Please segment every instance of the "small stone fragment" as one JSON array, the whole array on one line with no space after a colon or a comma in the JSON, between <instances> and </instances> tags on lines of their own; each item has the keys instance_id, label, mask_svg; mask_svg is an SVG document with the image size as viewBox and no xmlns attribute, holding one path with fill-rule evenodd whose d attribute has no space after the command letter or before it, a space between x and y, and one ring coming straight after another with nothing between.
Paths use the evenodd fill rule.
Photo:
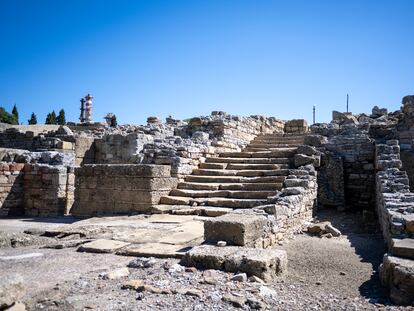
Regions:
<instances>
[{"instance_id":1,"label":"small stone fragment","mask_svg":"<svg viewBox=\"0 0 414 311\"><path fill-rule=\"evenodd\" d=\"M120 278L128 276L130 272L129 273L129 269L125 267L126 268L122 268L116 269L114 270L109 272L103 276L104 279L108 279L111 280Z\"/></svg>"},{"instance_id":2,"label":"small stone fragment","mask_svg":"<svg viewBox=\"0 0 414 311\"><path fill-rule=\"evenodd\" d=\"M127 267L132 268L149 268L155 265L156 261L154 258L139 257L133 260L128 263Z\"/></svg>"},{"instance_id":3,"label":"small stone fragment","mask_svg":"<svg viewBox=\"0 0 414 311\"><path fill-rule=\"evenodd\" d=\"M227 243L226 241L218 241L217 244L217 246L222 247L224 247L228 244Z\"/></svg>"},{"instance_id":4,"label":"small stone fragment","mask_svg":"<svg viewBox=\"0 0 414 311\"><path fill-rule=\"evenodd\" d=\"M243 282L247 281L247 274L245 273L241 273L234 275L231 279L232 281Z\"/></svg>"},{"instance_id":5,"label":"small stone fragment","mask_svg":"<svg viewBox=\"0 0 414 311\"><path fill-rule=\"evenodd\" d=\"M264 309L266 308L266 304L263 302L255 298L248 298L246 303L251 309L256 310Z\"/></svg>"},{"instance_id":6,"label":"small stone fragment","mask_svg":"<svg viewBox=\"0 0 414 311\"><path fill-rule=\"evenodd\" d=\"M262 279L258 277L253 275L254 276L250 276L248 279L250 282L257 283L265 284L264 280L262 280Z\"/></svg>"},{"instance_id":7,"label":"small stone fragment","mask_svg":"<svg viewBox=\"0 0 414 311\"><path fill-rule=\"evenodd\" d=\"M340 230L339 230L331 225L332 224L327 224L325 227L325 231L332 234L334 237L338 237L342 235L341 234Z\"/></svg>"},{"instance_id":8,"label":"small stone fragment","mask_svg":"<svg viewBox=\"0 0 414 311\"><path fill-rule=\"evenodd\" d=\"M238 308L243 308L245 304L246 300L246 298L245 297L241 297L235 296L231 294L224 294L222 300L230 303L234 306Z\"/></svg>"},{"instance_id":9,"label":"small stone fragment","mask_svg":"<svg viewBox=\"0 0 414 311\"><path fill-rule=\"evenodd\" d=\"M134 279L130 280L122 285L121 289L129 289L136 290L141 286L143 285L143 281L138 279Z\"/></svg>"},{"instance_id":10,"label":"small stone fragment","mask_svg":"<svg viewBox=\"0 0 414 311\"><path fill-rule=\"evenodd\" d=\"M202 292L200 290L194 289L190 289L186 291L185 294L190 296L194 296L200 298L202 297Z\"/></svg>"}]
</instances>

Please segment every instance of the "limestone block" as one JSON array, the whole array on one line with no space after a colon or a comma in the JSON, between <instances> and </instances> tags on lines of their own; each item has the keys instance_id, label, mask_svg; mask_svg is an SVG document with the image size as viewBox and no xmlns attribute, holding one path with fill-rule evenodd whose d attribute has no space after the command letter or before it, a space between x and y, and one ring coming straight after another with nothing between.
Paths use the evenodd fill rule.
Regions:
<instances>
[{"instance_id":1,"label":"limestone block","mask_svg":"<svg viewBox=\"0 0 414 311\"><path fill-rule=\"evenodd\" d=\"M405 259L393 256L386 254L380 267L380 276L382 284L388 288L390 292L390 297L393 302L399 304L406 305L410 305L414 303L414 261L409 259Z\"/></svg>"},{"instance_id":2,"label":"limestone block","mask_svg":"<svg viewBox=\"0 0 414 311\"><path fill-rule=\"evenodd\" d=\"M249 215L231 213L211 219L204 220L204 238L208 241L226 241L228 245L235 245L246 246L253 245L255 240L261 237L262 233L263 234L267 219L263 216L253 214Z\"/></svg>"},{"instance_id":3,"label":"limestone block","mask_svg":"<svg viewBox=\"0 0 414 311\"><path fill-rule=\"evenodd\" d=\"M240 272L245 273L249 276L256 276L266 281L270 281L278 275L287 270L287 256L285 250L267 249L259 249L233 246L219 247L211 245L203 245L195 247L186 253L181 262L183 265L192 266L203 269L214 269L223 270L229 272Z\"/></svg>"},{"instance_id":4,"label":"limestone block","mask_svg":"<svg viewBox=\"0 0 414 311\"><path fill-rule=\"evenodd\" d=\"M78 251L82 252L103 253L112 253L118 250L123 247L124 247L130 244L125 242L120 241L101 239L99 239L94 241L86 243L82 245L78 248Z\"/></svg>"},{"instance_id":5,"label":"limestone block","mask_svg":"<svg viewBox=\"0 0 414 311\"><path fill-rule=\"evenodd\" d=\"M396 256L410 259L414 259L414 239L404 238L406 239L392 239L392 255Z\"/></svg>"}]
</instances>

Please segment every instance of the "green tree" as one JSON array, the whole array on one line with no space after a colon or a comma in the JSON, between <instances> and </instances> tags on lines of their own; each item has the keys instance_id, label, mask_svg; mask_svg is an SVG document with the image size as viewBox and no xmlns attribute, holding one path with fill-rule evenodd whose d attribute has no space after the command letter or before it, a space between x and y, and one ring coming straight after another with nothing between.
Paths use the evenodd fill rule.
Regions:
<instances>
[{"instance_id":1,"label":"green tree","mask_svg":"<svg viewBox=\"0 0 414 311\"><path fill-rule=\"evenodd\" d=\"M51 114L51 124L52 124L56 125L57 123L57 119L55 111L53 110Z\"/></svg>"},{"instance_id":2,"label":"green tree","mask_svg":"<svg viewBox=\"0 0 414 311\"><path fill-rule=\"evenodd\" d=\"M12 110L12 115L13 115L16 121L16 124L19 124L19 114L15 103Z\"/></svg>"},{"instance_id":3,"label":"green tree","mask_svg":"<svg viewBox=\"0 0 414 311\"><path fill-rule=\"evenodd\" d=\"M61 109L59 112L58 116L57 117L57 124L61 125L65 125L66 123L65 113L64 109Z\"/></svg>"},{"instance_id":4,"label":"green tree","mask_svg":"<svg viewBox=\"0 0 414 311\"><path fill-rule=\"evenodd\" d=\"M56 125L57 124L56 115L55 111L50 112L52 113L48 113L46 119L45 124L52 124Z\"/></svg>"},{"instance_id":5,"label":"green tree","mask_svg":"<svg viewBox=\"0 0 414 311\"><path fill-rule=\"evenodd\" d=\"M52 124L51 121L51 113L48 113L45 121L45 124Z\"/></svg>"},{"instance_id":6,"label":"green tree","mask_svg":"<svg viewBox=\"0 0 414 311\"><path fill-rule=\"evenodd\" d=\"M113 115L111 118L110 126L112 127L116 127L117 125L117 120L116 115Z\"/></svg>"},{"instance_id":7,"label":"green tree","mask_svg":"<svg viewBox=\"0 0 414 311\"><path fill-rule=\"evenodd\" d=\"M2 107L0 107L0 122L4 123L13 124L18 124L16 119L14 115L9 113Z\"/></svg>"},{"instance_id":8,"label":"green tree","mask_svg":"<svg viewBox=\"0 0 414 311\"><path fill-rule=\"evenodd\" d=\"M28 123L29 125L33 125L37 124L37 117L33 111L29 120L28 119Z\"/></svg>"}]
</instances>

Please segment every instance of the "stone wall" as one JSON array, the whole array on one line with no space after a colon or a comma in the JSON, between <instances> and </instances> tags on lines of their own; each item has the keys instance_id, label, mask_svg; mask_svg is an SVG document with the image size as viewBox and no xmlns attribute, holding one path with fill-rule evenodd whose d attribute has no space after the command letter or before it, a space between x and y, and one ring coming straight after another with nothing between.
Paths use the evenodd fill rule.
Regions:
<instances>
[{"instance_id":1,"label":"stone wall","mask_svg":"<svg viewBox=\"0 0 414 311\"><path fill-rule=\"evenodd\" d=\"M409 180L406 172L400 169L402 165L400 158L400 147L397 140L390 140L383 144L377 144L376 149L376 200L377 212L383 235L388 247L388 254L385 255L383 262L380 268L380 275L382 283L389 288L391 298L395 303L402 304L410 304L414 303L414 202L414 194L409 191Z\"/></svg>"},{"instance_id":2,"label":"stone wall","mask_svg":"<svg viewBox=\"0 0 414 311\"><path fill-rule=\"evenodd\" d=\"M350 127L342 131L339 135L331 136L325 147L327 151L332 153L335 158L340 157L342 160L344 187L345 207L354 210L372 210L375 205L375 197L374 193L375 189L374 146L375 141L371 139L366 131L354 127ZM334 179L326 192L335 187ZM338 170L339 166L334 169Z\"/></svg>"},{"instance_id":3,"label":"stone wall","mask_svg":"<svg viewBox=\"0 0 414 311\"><path fill-rule=\"evenodd\" d=\"M89 137L84 135L80 135L76 137L75 142L75 164L76 166L80 166L86 164L92 164L96 163L96 138L94 137Z\"/></svg>"},{"instance_id":4,"label":"stone wall","mask_svg":"<svg viewBox=\"0 0 414 311\"><path fill-rule=\"evenodd\" d=\"M308 132L308 125L305 119L296 119L294 120L290 120L286 122L285 123L284 128L284 132L287 133L297 134L304 133Z\"/></svg>"},{"instance_id":5,"label":"stone wall","mask_svg":"<svg viewBox=\"0 0 414 311\"><path fill-rule=\"evenodd\" d=\"M171 177L170 166L152 165L128 164L99 164L95 165L86 165L82 167L75 168L75 200L72 210L73 215L79 217L86 217L106 215L126 214L151 213L151 207L159 202L160 197L168 194L172 188L176 188L177 180L178 179Z\"/></svg>"},{"instance_id":6,"label":"stone wall","mask_svg":"<svg viewBox=\"0 0 414 311\"><path fill-rule=\"evenodd\" d=\"M68 168L64 166L54 166L43 164L33 164L35 165L26 164L24 172L24 205L25 215L32 216L54 216L68 213L67 198Z\"/></svg>"},{"instance_id":7,"label":"stone wall","mask_svg":"<svg viewBox=\"0 0 414 311\"><path fill-rule=\"evenodd\" d=\"M24 192L23 185L23 174L24 164L18 163L12 163L0 162L0 216L16 215L20 215L24 213L24 201L23 196Z\"/></svg>"},{"instance_id":8,"label":"stone wall","mask_svg":"<svg viewBox=\"0 0 414 311\"><path fill-rule=\"evenodd\" d=\"M253 139L259 134L274 133L283 133L284 126L284 122L275 118L268 118L260 116L242 117L228 115L222 112L213 112L211 116L191 119L187 125L175 128L174 135L161 140L156 140L152 143L146 144L142 152L144 156L143 163L150 163L167 165L171 165L173 176L181 177L192 172L192 170L198 168L199 164L204 161L206 157L213 157L222 152L240 151Z\"/></svg>"}]
</instances>

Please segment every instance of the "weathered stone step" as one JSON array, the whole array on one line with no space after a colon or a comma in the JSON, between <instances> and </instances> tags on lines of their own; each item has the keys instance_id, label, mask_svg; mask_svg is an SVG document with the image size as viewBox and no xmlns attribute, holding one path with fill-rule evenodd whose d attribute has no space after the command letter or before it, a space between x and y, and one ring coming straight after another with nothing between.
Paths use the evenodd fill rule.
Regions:
<instances>
[{"instance_id":1,"label":"weathered stone step","mask_svg":"<svg viewBox=\"0 0 414 311\"><path fill-rule=\"evenodd\" d=\"M288 157L292 156L296 153L297 149L298 148L278 148L280 149L270 151L250 152L230 152L222 153L218 156L221 157L226 157L245 158L271 158L284 157Z\"/></svg>"},{"instance_id":2,"label":"weathered stone step","mask_svg":"<svg viewBox=\"0 0 414 311\"><path fill-rule=\"evenodd\" d=\"M215 183L279 183L284 182L286 176L265 176L255 177L233 176L209 176L193 175L189 175L185 177L185 181L190 182L197 182L206 183L210 182Z\"/></svg>"},{"instance_id":3,"label":"weathered stone step","mask_svg":"<svg viewBox=\"0 0 414 311\"><path fill-rule=\"evenodd\" d=\"M208 183L186 182L182 182L178 184L178 189L202 190L245 190L249 191L264 190L269 190L271 191L280 190L284 187L282 183Z\"/></svg>"},{"instance_id":4,"label":"weathered stone step","mask_svg":"<svg viewBox=\"0 0 414 311\"><path fill-rule=\"evenodd\" d=\"M205 169L224 169L226 168L228 164L226 163L201 163L200 166L200 168Z\"/></svg>"},{"instance_id":5,"label":"weathered stone step","mask_svg":"<svg viewBox=\"0 0 414 311\"><path fill-rule=\"evenodd\" d=\"M285 157L275 158L232 158L221 157L217 158L208 158L206 159L206 163L241 163L264 164L288 164L291 162L289 158Z\"/></svg>"},{"instance_id":6,"label":"weathered stone step","mask_svg":"<svg viewBox=\"0 0 414 311\"><path fill-rule=\"evenodd\" d=\"M192 174L194 175L201 176L244 176L248 177L259 176L276 176L287 175L288 173L288 169L263 170L233 170L225 169L227 170L207 169L195 169Z\"/></svg>"},{"instance_id":7,"label":"weathered stone step","mask_svg":"<svg viewBox=\"0 0 414 311\"><path fill-rule=\"evenodd\" d=\"M223 198L219 198L215 197L209 198L193 198L189 197L169 196L165 196L161 197L160 204L185 205L190 205L195 202L200 205L204 204L205 205L218 207L241 208L239 209L247 208L251 208L260 205L262 205L268 201L264 199L245 199Z\"/></svg>"},{"instance_id":8,"label":"weathered stone step","mask_svg":"<svg viewBox=\"0 0 414 311\"><path fill-rule=\"evenodd\" d=\"M278 136L270 136L265 135L267 136L258 136L254 139L251 141L279 141L283 142L298 141L302 141L305 139L304 136L299 136L301 137L295 136L284 137Z\"/></svg>"},{"instance_id":9,"label":"weathered stone step","mask_svg":"<svg viewBox=\"0 0 414 311\"><path fill-rule=\"evenodd\" d=\"M218 207L208 206L198 206L194 207L186 205L178 205L158 204L153 207L152 213L159 214L163 214L186 215L195 215L209 217L215 217L222 216L234 210L231 208Z\"/></svg>"},{"instance_id":10,"label":"weathered stone step","mask_svg":"<svg viewBox=\"0 0 414 311\"><path fill-rule=\"evenodd\" d=\"M402 239L392 239L392 254L395 256L411 259L414 259L414 239L406 238Z\"/></svg>"},{"instance_id":11,"label":"weathered stone step","mask_svg":"<svg viewBox=\"0 0 414 311\"><path fill-rule=\"evenodd\" d=\"M296 143L297 142L291 143L276 143L270 142L268 143L251 143L245 148L285 148L294 147L300 145L302 144L300 142Z\"/></svg>"},{"instance_id":12,"label":"weathered stone step","mask_svg":"<svg viewBox=\"0 0 414 311\"><path fill-rule=\"evenodd\" d=\"M243 191L233 190L201 190L179 189L175 189L170 192L169 196L176 196L197 198L216 197L234 198L241 199L266 199L267 197L275 195L277 191L264 191L260 190L256 191L249 191L241 190Z\"/></svg>"},{"instance_id":13,"label":"weathered stone step","mask_svg":"<svg viewBox=\"0 0 414 311\"><path fill-rule=\"evenodd\" d=\"M289 168L289 164L260 164L252 163L248 164L242 163L229 163L226 168L226 169L231 170L272 170L285 169Z\"/></svg>"},{"instance_id":14,"label":"weathered stone step","mask_svg":"<svg viewBox=\"0 0 414 311\"><path fill-rule=\"evenodd\" d=\"M252 147L248 146L242 151L245 152L253 152L270 151L276 151L280 149L280 148L295 147L295 148L300 145L284 145L286 146L278 147L279 146L271 147Z\"/></svg>"}]
</instances>

